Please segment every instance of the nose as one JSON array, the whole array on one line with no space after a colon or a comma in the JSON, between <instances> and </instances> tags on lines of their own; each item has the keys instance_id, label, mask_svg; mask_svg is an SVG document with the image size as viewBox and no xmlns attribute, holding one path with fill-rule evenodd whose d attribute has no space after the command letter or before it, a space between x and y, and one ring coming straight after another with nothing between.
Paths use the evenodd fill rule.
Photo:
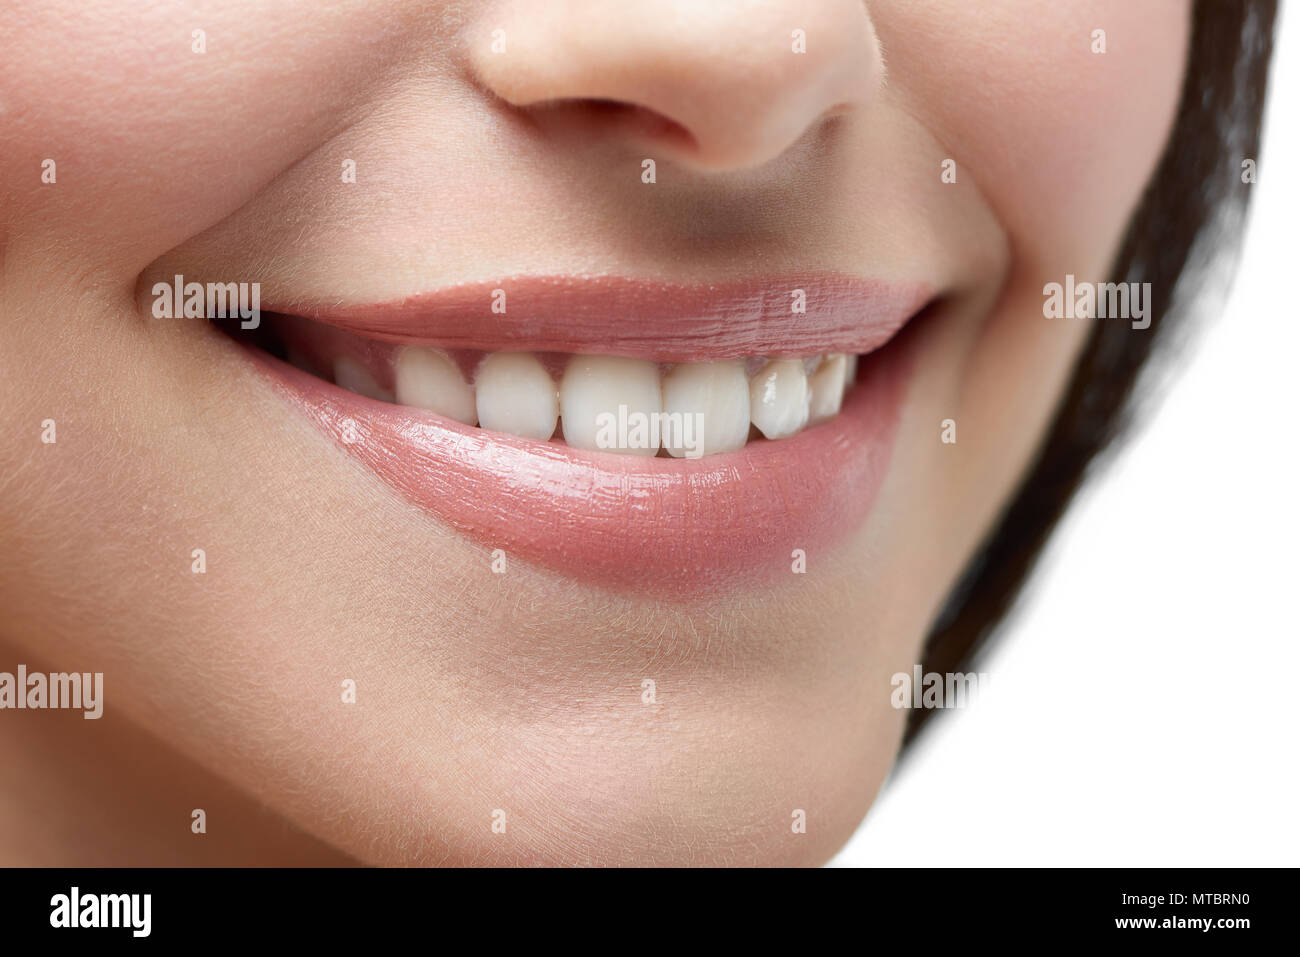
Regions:
<instances>
[{"instance_id":1,"label":"nose","mask_svg":"<svg viewBox=\"0 0 1300 957\"><path fill-rule=\"evenodd\" d=\"M879 46L864 0L500 0L470 30L470 61L480 83L511 105L539 116L578 118L584 135L644 141L675 159L703 169L720 171L753 167L773 159L829 117L860 108L877 94L884 74Z\"/></svg>"}]
</instances>

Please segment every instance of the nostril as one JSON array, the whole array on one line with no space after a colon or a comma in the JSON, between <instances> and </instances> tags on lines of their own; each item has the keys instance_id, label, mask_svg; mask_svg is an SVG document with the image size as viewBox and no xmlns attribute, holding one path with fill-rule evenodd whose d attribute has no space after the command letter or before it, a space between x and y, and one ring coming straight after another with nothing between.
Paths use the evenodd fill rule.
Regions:
<instances>
[{"instance_id":1,"label":"nostril","mask_svg":"<svg viewBox=\"0 0 1300 957\"><path fill-rule=\"evenodd\" d=\"M682 124L661 113L634 103L604 98L573 98L553 100L523 108L538 126L553 132L573 135L592 134L688 154L696 152L699 146L695 136Z\"/></svg>"}]
</instances>

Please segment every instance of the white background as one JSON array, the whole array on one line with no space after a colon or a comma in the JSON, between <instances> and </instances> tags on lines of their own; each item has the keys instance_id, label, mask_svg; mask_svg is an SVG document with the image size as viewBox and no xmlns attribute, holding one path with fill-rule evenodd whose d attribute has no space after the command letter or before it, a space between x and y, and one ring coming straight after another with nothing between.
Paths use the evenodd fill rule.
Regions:
<instances>
[{"instance_id":1,"label":"white background","mask_svg":"<svg viewBox=\"0 0 1300 957\"><path fill-rule=\"evenodd\" d=\"M1296 555L1300 519L1300 314L1294 290L1300 278L1300 10L1280 3L1281 31L1274 55L1264 143L1242 264L1223 314L1210 320L1178 362L1177 376L1116 459L1087 488L1061 526L1019 612L978 668L994 681L975 707L938 715L916 751L896 770L861 828L834 865L1083 865L1087 866L1300 865L1300 558Z\"/></svg>"}]
</instances>

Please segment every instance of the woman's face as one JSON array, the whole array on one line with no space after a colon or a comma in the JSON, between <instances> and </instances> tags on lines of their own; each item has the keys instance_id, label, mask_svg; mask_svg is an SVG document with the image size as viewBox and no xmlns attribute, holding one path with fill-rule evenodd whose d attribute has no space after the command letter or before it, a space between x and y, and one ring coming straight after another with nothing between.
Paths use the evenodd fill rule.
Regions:
<instances>
[{"instance_id":1,"label":"woman's face","mask_svg":"<svg viewBox=\"0 0 1300 957\"><path fill-rule=\"evenodd\" d=\"M372 863L812 863L826 861L851 834L889 771L907 713L891 706L891 675L910 672L941 601L1024 473L1050 421L1090 322L1043 317L1045 283L1101 282L1169 131L1180 88L1189 14L1185 2L649 0L125 4L101 1L0 9L0 257L0 395L5 438L0 448L0 666L104 672L104 723L49 731L47 761L87 740L136 751L135 766L227 782L226 804L250 847L276 846L287 820L306 842ZM163 291L180 274L186 283L259 283L260 326L316 378L235 344L242 320L167 317ZM593 450L600 428L658 401L703 417L699 458ZM174 802L135 827L186 827L205 795L175 788ZM541 361L501 358L477 395L456 379L494 353L535 352ZM837 412L846 361L761 363L860 353L855 381ZM146 802L145 771L113 786Z\"/></svg>"}]
</instances>

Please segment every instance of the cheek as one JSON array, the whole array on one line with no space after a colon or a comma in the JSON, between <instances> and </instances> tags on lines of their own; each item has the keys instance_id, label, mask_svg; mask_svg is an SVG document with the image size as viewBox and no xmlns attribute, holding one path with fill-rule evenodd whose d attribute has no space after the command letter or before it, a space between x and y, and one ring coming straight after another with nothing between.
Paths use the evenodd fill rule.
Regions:
<instances>
[{"instance_id":1,"label":"cheek","mask_svg":"<svg viewBox=\"0 0 1300 957\"><path fill-rule=\"evenodd\" d=\"M147 261L243 204L275 174L325 140L345 121L349 110L368 88L354 81L360 75L382 79L381 65L402 41L404 20L370 15L363 2L346 2L324 6L276 0L247 0L238 4L139 4L102 1L49 7L36 17L0 16L5 55L0 59L0 99L5 135L0 147L0 199L16 221L83 245L98 259L108 247L126 263ZM35 189L47 157L56 162L57 191Z\"/></svg>"},{"instance_id":2,"label":"cheek","mask_svg":"<svg viewBox=\"0 0 1300 957\"><path fill-rule=\"evenodd\" d=\"M990 201L1021 257L1081 259L1078 265L1102 269L1153 169L1169 131L1180 93L1189 22L1189 7L1185 0L1164 0L1043 3L1020 0L989 5L946 3L915 4L884 0L877 15L890 67L899 79L901 97L919 100L915 107Z\"/></svg>"}]
</instances>

